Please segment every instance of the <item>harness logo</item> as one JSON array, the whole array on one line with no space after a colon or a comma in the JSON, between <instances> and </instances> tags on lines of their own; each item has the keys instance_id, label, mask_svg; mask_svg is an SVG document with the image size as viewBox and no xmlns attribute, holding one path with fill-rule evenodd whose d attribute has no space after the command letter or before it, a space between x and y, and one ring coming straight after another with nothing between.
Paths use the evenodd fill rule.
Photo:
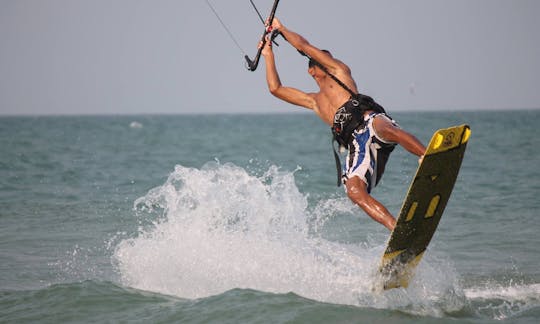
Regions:
<instances>
[{"instance_id":1,"label":"harness logo","mask_svg":"<svg viewBox=\"0 0 540 324\"><path fill-rule=\"evenodd\" d=\"M345 106L342 106L337 110L335 116L334 114L334 118L333 125L336 132L339 133L343 130L344 126L347 122L351 120L352 116L352 114L347 112Z\"/></svg>"}]
</instances>

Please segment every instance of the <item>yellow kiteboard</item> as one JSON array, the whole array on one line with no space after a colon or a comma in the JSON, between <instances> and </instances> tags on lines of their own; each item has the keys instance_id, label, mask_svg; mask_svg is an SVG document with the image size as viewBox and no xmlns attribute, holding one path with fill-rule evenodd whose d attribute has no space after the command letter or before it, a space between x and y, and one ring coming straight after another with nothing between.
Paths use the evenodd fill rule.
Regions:
<instances>
[{"instance_id":1,"label":"yellow kiteboard","mask_svg":"<svg viewBox=\"0 0 540 324\"><path fill-rule=\"evenodd\" d=\"M462 125L436 131L431 140L421 163L411 184L397 220L396 226L392 232L379 269L382 279L382 285L384 289L388 289L400 287L407 287L417 265L421 259L436 229L450 196L458 174L471 131L468 125Z\"/></svg>"}]
</instances>

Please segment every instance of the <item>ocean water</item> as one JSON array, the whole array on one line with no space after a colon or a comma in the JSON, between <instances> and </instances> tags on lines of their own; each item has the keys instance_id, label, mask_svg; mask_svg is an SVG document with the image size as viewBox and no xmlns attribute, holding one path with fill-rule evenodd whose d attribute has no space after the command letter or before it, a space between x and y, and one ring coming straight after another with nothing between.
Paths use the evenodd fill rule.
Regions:
<instances>
[{"instance_id":1,"label":"ocean water","mask_svg":"<svg viewBox=\"0 0 540 324\"><path fill-rule=\"evenodd\" d=\"M174 323L494 323L502 321L514 323L540 323L540 237L539 233L540 185L540 111L431 112L394 113L392 117L426 144L435 129L466 123L471 126L472 134L454 191L438 229L409 287L381 292L373 291L377 269L389 232L349 202L342 188L337 188L328 127L311 114L39 117L0 117L0 323L116 322ZM417 166L417 159L400 147L392 155L383 180L372 193L396 215Z\"/></svg>"}]
</instances>

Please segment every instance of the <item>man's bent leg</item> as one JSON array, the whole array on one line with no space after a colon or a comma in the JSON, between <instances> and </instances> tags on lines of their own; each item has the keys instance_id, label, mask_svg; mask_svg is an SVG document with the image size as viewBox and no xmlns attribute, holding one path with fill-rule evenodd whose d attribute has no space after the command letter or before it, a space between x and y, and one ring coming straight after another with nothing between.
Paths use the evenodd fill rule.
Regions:
<instances>
[{"instance_id":1,"label":"man's bent leg","mask_svg":"<svg viewBox=\"0 0 540 324\"><path fill-rule=\"evenodd\" d=\"M379 202L370 195L367 191L366 185L359 177L355 176L347 180L346 185L348 197L359 206L372 218L376 221L382 224L391 231L395 228L396 221L387 209Z\"/></svg>"}]
</instances>

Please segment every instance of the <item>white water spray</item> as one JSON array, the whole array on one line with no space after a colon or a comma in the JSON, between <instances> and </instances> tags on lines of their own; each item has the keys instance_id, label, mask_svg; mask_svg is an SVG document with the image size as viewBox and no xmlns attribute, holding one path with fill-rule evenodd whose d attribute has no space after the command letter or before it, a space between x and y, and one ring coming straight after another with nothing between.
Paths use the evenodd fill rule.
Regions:
<instances>
[{"instance_id":1,"label":"white water spray","mask_svg":"<svg viewBox=\"0 0 540 324\"><path fill-rule=\"evenodd\" d=\"M432 299L448 304L448 299L458 299L453 291L457 279L452 270L447 270L448 264L434 263L436 268L420 265L418 272L430 281L413 281L409 289L376 294L372 290L384 242L379 242L376 247L369 244L349 244L333 242L322 238L317 232L326 213L338 203L345 209L356 208L345 199L340 202L323 201L313 208L309 209L307 197L298 190L294 181L294 172L284 172L273 166L261 176L251 175L243 169L231 164L208 163L200 169L177 166L163 185L153 189L134 203L138 212L159 210L163 213L155 219L152 225L141 228L136 237L124 240L117 246L114 257L122 282L130 287L188 298L199 298L219 294L235 288L246 288L275 293L293 292L305 297L325 302L386 308L409 308L412 304L423 310L428 302L430 313L437 313L441 305ZM446 273L444 280L437 280L442 267ZM459 302L453 301L451 307L460 307Z\"/></svg>"}]
</instances>

